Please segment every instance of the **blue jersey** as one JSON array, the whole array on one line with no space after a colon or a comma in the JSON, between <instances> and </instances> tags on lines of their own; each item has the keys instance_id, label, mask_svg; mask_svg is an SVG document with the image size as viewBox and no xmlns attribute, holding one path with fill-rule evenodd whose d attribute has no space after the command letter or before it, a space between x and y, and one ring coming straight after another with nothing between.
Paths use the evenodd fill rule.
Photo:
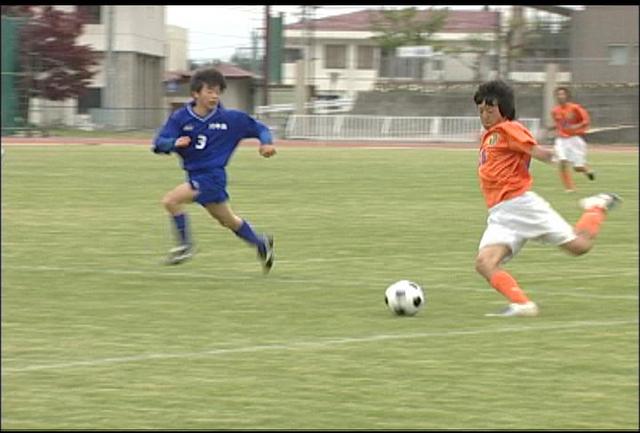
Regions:
<instances>
[{"instance_id":1,"label":"blue jersey","mask_svg":"<svg viewBox=\"0 0 640 433\"><path fill-rule=\"evenodd\" d=\"M167 153L176 152L182 159L182 167L189 172L225 167L237 146L242 139L253 138L259 139L261 144L272 144L272 137L268 127L242 111L225 109L221 103L205 117L201 117L193 111L194 100L173 112L154 140L152 150L156 153ZM192 139L188 147L176 148L174 143L180 136L188 136Z\"/></svg>"}]
</instances>

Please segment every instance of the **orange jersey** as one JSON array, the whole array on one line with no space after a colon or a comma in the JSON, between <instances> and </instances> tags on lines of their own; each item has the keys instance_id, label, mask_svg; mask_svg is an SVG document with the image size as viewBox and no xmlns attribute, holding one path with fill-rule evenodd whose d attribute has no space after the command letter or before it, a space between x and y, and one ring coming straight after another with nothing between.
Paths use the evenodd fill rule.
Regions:
<instances>
[{"instance_id":1,"label":"orange jersey","mask_svg":"<svg viewBox=\"0 0 640 433\"><path fill-rule=\"evenodd\" d=\"M528 191L532 184L533 180L529 172L529 167L531 160L531 148L538 143L529 130L520 123L515 121L505 121L495 125L483 134L480 147L478 173L480 182L480 186L488 208L492 207L501 202L518 196Z\"/></svg>"},{"instance_id":2,"label":"orange jersey","mask_svg":"<svg viewBox=\"0 0 640 433\"><path fill-rule=\"evenodd\" d=\"M588 129L590 122L590 118L587 112L583 107L576 103L567 102L563 105L557 105L552 110L552 117L556 126L557 135L560 137L568 137L578 135L583 135ZM584 124L579 129L567 129L568 125Z\"/></svg>"}]
</instances>

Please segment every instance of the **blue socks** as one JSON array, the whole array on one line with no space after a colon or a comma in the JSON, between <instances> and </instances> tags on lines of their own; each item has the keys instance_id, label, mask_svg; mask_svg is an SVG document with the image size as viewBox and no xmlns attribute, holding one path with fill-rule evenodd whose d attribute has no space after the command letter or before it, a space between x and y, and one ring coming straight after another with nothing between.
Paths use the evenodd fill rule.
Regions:
<instances>
[{"instance_id":1,"label":"blue socks","mask_svg":"<svg viewBox=\"0 0 640 433\"><path fill-rule=\"evenodd\" d=\"M243 220L242 224L235 234L249 243L255 245L264 254L266 247L261 237L256 234L251 226L247 221Z\"/></svg>"},{"instance_id":2,"label":"blue socks","mask_svg":"<svg viewBox=\"0 0 640 433\"><path fill-rule=\"evenodd\" d=\"M242 224L238 230L234 232L238 237L255 246L259 249L262 254L266 251L266 246L261 236L258 235L247 221L243 220ZM172 216L172 218L175 225L180 245L191 245L188 218L186 213Z\"/></svg>"},{"instance_id":3,"label":"blue socks","mask_svg":"<svg viewBox=\"0 0 640 433\"><path fill-rule=\"evenodd\" d=\"M176 215L172 217L176 227L179 240L181 245L191 245L190 235L189 234L188 222L187 213Z\"/></svg>"}]
</instances>

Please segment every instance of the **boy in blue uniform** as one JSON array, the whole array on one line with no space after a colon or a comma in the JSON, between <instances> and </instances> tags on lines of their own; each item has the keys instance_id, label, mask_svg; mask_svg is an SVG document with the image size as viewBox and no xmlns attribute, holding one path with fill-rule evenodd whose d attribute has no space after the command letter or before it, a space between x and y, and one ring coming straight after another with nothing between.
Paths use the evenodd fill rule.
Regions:
<instances>
[{"instance_id":1,"label":"boy in blue uniform","mask_svg":"<svg viewBox=\"0 0 640 433\"><path fill-rule=\"evenodd\" d=\"M271 269L274 259L273 236L256 234L248 222L237 216L230 207L226 187L226 165L240 141L247 138L256 138L260 140L259 154L267 158L277 153L268 127L241 111L224 109L219 99L227 85L224 77L215 67L196 71L191 80L190 88L193 100L173 113L155 139L152 149L155 153L177 153L182 159L182 165L187 174L186 181L167 193L162 200L162 204L170 214L178 235L179 245L171 250L165 264L179 264L193 256L193 245L190 234L187 214L183 211L183 205L195 201L201 205L222 225L230 229L239 237L255 246L265 274Z\"/></svg>"}]
</instances>

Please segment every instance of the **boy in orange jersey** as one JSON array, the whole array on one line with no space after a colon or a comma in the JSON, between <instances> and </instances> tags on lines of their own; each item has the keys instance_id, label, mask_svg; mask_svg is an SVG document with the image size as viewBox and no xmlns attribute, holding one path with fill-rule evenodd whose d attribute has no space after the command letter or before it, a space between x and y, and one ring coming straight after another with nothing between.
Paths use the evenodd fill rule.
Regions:
<instances>
[{"instance_id":1,"label":"boy in orange jersey","mask_svg":"<svg viewBox=\"0 0 640 433\"><path fill-rule=\"evenodd\" d=\"M590 122L589 114L581 105L569 101L571 95L569 89L565 87L558 87L555 92L557 103L551 113L555 126L549 127L556 130L556 137L554 143L555 150L559 163L560 177L567 192L575 192L575 186L569 168L570 162L576 172L582 172L591 180L595 180L595 174L586 163L587 145L582 137L588 129Z\"/></svg>"},{"instance_id":2,"label":"boy in orange jersey","mask_svg":"<svg viewBox=\"0 0 640 433\"><path fill-rule=\"evenodd\" d=\"M478 173L481 187L489 212L486 229L480 242L475 268L492 286L509 300L509 304L505 310L491 316L536 316L539 310L537 305L529 299L513 277L500 266L516 255L526 242L531 239L556 245L573 255L580 255L589 251L609 210L621 200L616 194L604 193L583 199L580 203L585 210L573 229L543 198L531 191L532 179L529 169L532 157L547 163L554 162L554 152L538 145L531 132L520 123L514 120L516 116L513 91L505 82L497 80L481 84L474 95L473 99L478 108L481 122L486 131L482 136L479 157Z\"/></svg>"}]
</instances>

